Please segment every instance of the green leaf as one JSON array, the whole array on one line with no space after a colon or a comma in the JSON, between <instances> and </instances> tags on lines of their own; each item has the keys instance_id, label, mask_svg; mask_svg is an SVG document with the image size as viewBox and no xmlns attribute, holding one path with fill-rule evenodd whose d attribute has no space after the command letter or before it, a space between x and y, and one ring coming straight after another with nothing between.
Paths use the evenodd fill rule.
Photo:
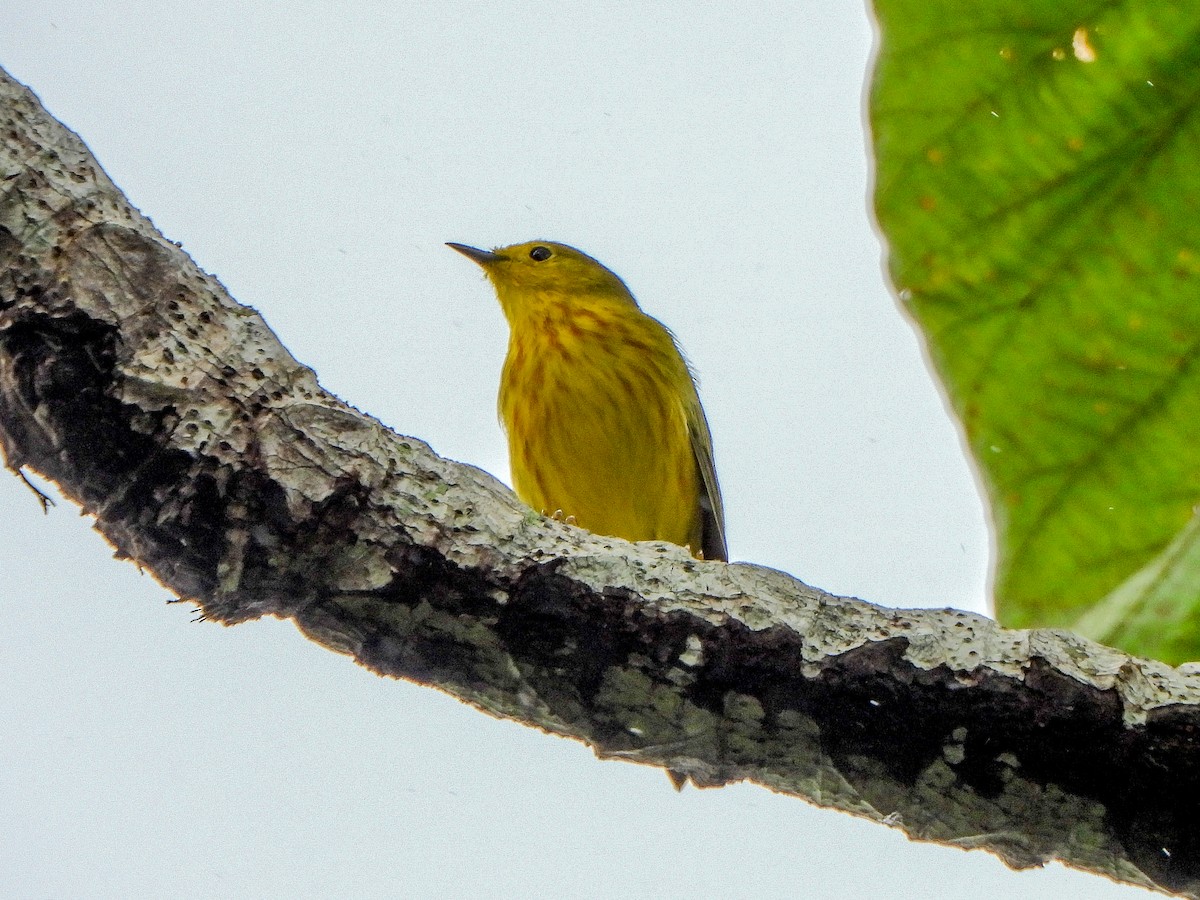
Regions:
<instances>
[{"instance_id":1,"label":"green leaf","mask_svg":"<svg viewBox=\"0 0 1200 900\"><path fill-rule=\"evenodd\" d=\"M1074 623L1073 629L1103 643L1120 643L1136 647L1138 654L1175 662L1200 659L1200 631L1194 624L1199 615L1196 586L1200 581L1200 516L1195 516L1167 548Z\"/></svg>"},{"instance_id":2,"label":"green leaf","mask_svg":"<svg viewBox=\"0 0 1200 900\"><path fill-rule=\"evenodd\" d=\"M1088 609L1158 558L1189 523L1200 490L1200 4L1124 2L876 0L882 38L870 103L877 163L876 210L888 240L890 272L900 295L919 324L986 485L997 534L996 605L999 620L1011 626L1073 625ZM1196 575L1178 582L1168 617L1176 628L1195 632ZM1117 624L1106 636L1130 652L1147 653L1147 644Z\"/></svg>"}]
</instances>

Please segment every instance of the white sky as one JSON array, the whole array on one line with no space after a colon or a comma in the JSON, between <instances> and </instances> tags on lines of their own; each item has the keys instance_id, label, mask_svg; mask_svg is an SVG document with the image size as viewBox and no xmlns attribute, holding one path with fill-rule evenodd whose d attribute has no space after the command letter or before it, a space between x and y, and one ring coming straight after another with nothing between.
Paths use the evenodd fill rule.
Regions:
<instances>
[{"instance_id":1,"label":"white sky","mask_svg":"<svg viewBox=\"0 0 1200 900\"><path fill-rule=\"evenodd\" d=\"M873 35L866 10L841 2L539 4L520 1L290 4L88 2L64 5L9 1L0 8L0 62L82 136L129 198L242 301L259 309L289 348L341 397L448 455L508 477L494 397L506 339L504 320L477 267L441 245L447 239L489 247L542 237L577 245L621 274L647 311L672 326L699 372L725 498L731 556L783 569L816 586L890 605L984 608L988 537L970 470L913 332L887 291L869 218L862 91ZM45 518L24 486L7 476L0 491L0 897L842 897L1107 898L1141 893L1059 868L1015 874L989 855L909 843L901 834L746 785L676 794L660 770L596 761L586 747L487 717L435 691L375 677L274 619L230 628L190 622L189 608L123 562L65 502Z\"/></svg>"}]
</instances>

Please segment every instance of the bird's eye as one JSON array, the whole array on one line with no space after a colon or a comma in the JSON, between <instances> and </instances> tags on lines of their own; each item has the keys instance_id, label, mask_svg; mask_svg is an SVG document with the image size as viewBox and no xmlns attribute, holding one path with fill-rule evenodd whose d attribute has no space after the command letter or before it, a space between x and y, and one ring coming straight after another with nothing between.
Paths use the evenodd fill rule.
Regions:
<instances>
[{"instance_id":1,"label":"bird's eye","mask_svg":"<svg viewBox=\"0 0 1200 900\"><path fill-rule=\"evenodd\" d=\"M531 259L538 262L543 261L549 258L553 255L551 250L544 246L535 246L530 250L529 255Z\"/></svg>"}]
</instances>

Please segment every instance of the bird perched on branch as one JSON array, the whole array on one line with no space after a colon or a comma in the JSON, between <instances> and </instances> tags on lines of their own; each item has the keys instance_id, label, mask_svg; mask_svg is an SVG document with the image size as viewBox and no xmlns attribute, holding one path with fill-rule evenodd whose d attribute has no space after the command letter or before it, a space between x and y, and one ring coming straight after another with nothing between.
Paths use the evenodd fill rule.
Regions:
<instances>
[{"instance_id":1,"label":"bird perched on branch","mask_svg":"<svg viewBox=\"0 0 1200 900\"><path fill-rule=\"evenodd\" d=\"M499 413L508 436L512 476L517 495L537 511L561 515L592 531L634 541L663 540L686 546L700 559L727 559L722 503L713 460L711 436L690 369L668 328L642 311L621 279L593 258L564 244L536 241L488 251L456 243L447 244L480 265L492 283L511 330L499 393Z\"/></svg>"}]
</instances>

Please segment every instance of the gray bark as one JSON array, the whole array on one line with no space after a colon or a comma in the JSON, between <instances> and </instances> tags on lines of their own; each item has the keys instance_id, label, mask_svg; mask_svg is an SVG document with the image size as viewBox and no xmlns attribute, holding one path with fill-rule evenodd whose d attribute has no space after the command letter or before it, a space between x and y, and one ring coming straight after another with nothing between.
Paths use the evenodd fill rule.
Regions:
<instances>
[{"instance_id":1,"label":"gray bark","mask_svg":"<svg viewBox=\"0 0 1200 900\"><path fill-rule=\"evenodd\" d=\"M1193 819L1200 806L1200 683L1189 673L1137 659L1059 631L1006 631L984 617L956 610L904 611L828 595L779 572L751 565L697 562L681 548L598 537L533 513L487 473L438 457L420 440L401 436L321 389L313 372L293 359L255 311L238 304L123 198L76 135L49 117L32 94L0 71L0 443L10 469L39 471L84 508L118 551L214 619L231 624L264 615L292 618L308 637L381 673L437 686L488 712L587 742L599 756L661 766L677 781L712 787L743 779L903 829L912 838L990 850L1018 868L1054 859L1133 883L1200 897L1200 845Z\"/></svg>"}]
</instances>

